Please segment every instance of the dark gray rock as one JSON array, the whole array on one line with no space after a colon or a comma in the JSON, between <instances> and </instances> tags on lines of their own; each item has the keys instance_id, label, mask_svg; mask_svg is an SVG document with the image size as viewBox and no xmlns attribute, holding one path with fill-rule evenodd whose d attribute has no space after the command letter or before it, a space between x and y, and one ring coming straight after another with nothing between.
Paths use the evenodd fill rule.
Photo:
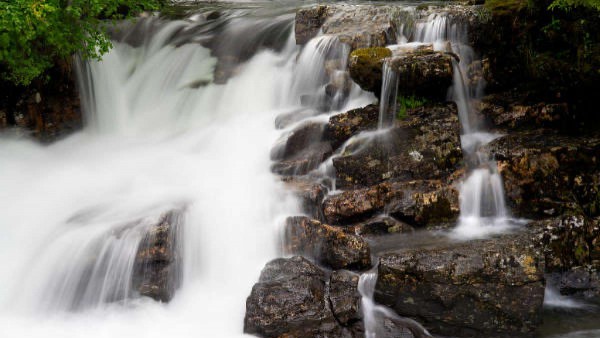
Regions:
<instances>
[{"instance_id":1,"label":"dark gray rock","mask_svg":"<svg viewBox=\"0 0 600 338\"><path fill-rule=\"evenodd\" d=\"M326 128L326 137L332 141L333 148L336 149L351 137L363 131L372 130L377 129L379 114L379 106L376 104L372 104L364 107L355 109L339 114L335 115L330 118Z\"/></svg>"},{"instance_id":2,"label":"dark gray rock","mask_svg":"<svg viewBox=\"0 0 600 338\"><path fill-rule=\"evenodd\" d=\"M543 264L537 260L535 251L530 248L530 234L522 233L489 240L476 241L460 244L452 244L435 248L406 249L381 255L379 263L379 274L376 286L376 301L393 308L399 315L413 318L420 322L433 333L462 337L530 337L541 320L541 313L544 294Z\"/></svg>"}]
</instances>

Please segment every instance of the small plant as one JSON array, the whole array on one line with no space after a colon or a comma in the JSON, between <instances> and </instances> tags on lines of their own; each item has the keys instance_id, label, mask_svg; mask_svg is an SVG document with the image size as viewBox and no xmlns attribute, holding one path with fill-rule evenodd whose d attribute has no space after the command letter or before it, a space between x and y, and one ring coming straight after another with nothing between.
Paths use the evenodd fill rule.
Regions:
<instances>
[{"instance_id":1,"label":"small plant","mask_svg":"<svg viewBox=\"0 0 600 338\"><path fill-rule=\"evenodd\" d=\"M397 100L398 104L398 111L396 117L400 120L406 119L408 110L411 109L418 108L424 106L428 102L427 99L418 97L413 95L409 96L399 96Z\"/></svg>"}]
</instances>

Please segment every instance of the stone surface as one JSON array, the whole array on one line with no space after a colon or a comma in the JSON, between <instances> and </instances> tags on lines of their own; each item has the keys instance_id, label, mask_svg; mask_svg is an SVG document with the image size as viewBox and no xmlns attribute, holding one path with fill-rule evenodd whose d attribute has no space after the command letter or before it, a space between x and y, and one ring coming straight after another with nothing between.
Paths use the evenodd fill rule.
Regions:
<instances>
[{"instance_id":1,"label":"stone surface","mask_svg":"<svg viewBox=\"0 0 600 338\"><path fill-rule=\"evenodd\" d=\"M483 98L479 105L480 110L496 127L513 130L516 129L547 127L556 128L560 128L561 124L571 118L569 115L569 108L567 103L560 103L528 102L523 92L505 92L489 95Z\"/></svg>"},{"instance_id":2,"label":"stone surface","mask_svg":"<svg viewBox=\"0 0 600 338\"><path fill-rule=\"evenodd\" d=\"M357 309L358 293L357 288L358 276L340 271L333 272L330 280L324 271L303 257L296 256L288 259L275 259L266 265L246 302L246 314L244 320L244 332L264 337L361 337L352 325L360 318Z\"/></svg>"},{"instance_id":3,"label":"stone surface","mask_svg":"<svg viewBox=\"0 0 600 338\"><path fill-rule=\"evenodd\" d=\"M455 220L459 213L458 198L458 191L453 187L444 185L441 181L409 181L405 182L385 182L371 187L347 191L328 197L324 202L324 214L328 222L332 224L350 224L362 221L384 211L399 219L415 225L428 225Z\"/></svg>"},{"instance_id":4,"label":"stone surface","mask_svg":"<svg viewBox=\"0 0 600 338\"><path fill-rule=\"evenodd\" d=\"M413 227L406 223L389 216L376 216L372 218L353 226L354 231L358 234L362 236L374 236L391 234L396 233L411 233L415 230Z\"/></svg>"},{"instance_id":5,"label":"stone surface","mask_svg":"<svg viewBox=\"0 0 600 338\"><path fill-rule=\"evenodd\" d=\"M140 295L146 296L162 302L166 302L170 301L181 282L181 254L178 249L179 245L179 233L182 220L182 210L173 210L162 215L157 223L149 228L148 232L140 244L134 262L134 271L132 281L132 288L138 291Z\"/></svg>"},{"instance_id":6,"label":"stone surface","mask_svg":"<svg viewBox=\"0 0 600 338\"><path fill-rule=\"evenodd\" d=\"M295 23L295 36L296 44L304 44L317 35L325 21L332 15L334 11L333 7L320 5L315 7L301 9L296 12Z\"/></svg>"},{"instance_id":7,"label":"stone surface","mask_svg":"<svg viewBox=\"0 0 600 338\"><path fill-rule=\"evenodd\" d=\"M333 158L333 165L336 171L338 188L345 189L369 186L391 179L411 180L416 179L432 179L445 178L459 168L462 158L462 152L460 142L460 125L457 114L456 107L452 102L445 104L432 104L406 110L406 116L401 119L397 118L392 129L385 133L381 133L357 141L353 144L348 146L342 156Z\"/></svg>"},{"instance_id":8,"label":"stone surface","mask_svg":"<svg viewBox=\"0 0 600 338\"><path fill-rule=\"evenodd\" d=\"M420 96L441 98L445 98L449 87L452 83L453 75L453 68L452 64L454 57L448 53L436 52L415 52L393 57L389 62L391 69L397 74L399 82L398 91L400 94L411 95L415 94Z\"/></svg>"},{"instance_id":9,"label":"stone surface","mask_svg":"<svg viewBox=\"0 0 600 338\"><path fill-rule=\"evenodd\" d=\"M326 128L326 137L331 139L334 149L336 149L353 136L363 131L372 130L377 129L379 112L379 106L375 104L371 104L364 107L355 109L335 115L330 118Z\"/></svg>"},{"instance_id":10,"label":"stone surface","mask_svg":"<svg viewBox=\"0 0 600 338\"><path fill-rule=\"evenodd\" d=\"M380 95L382 84L383 64L385 59L391 57L392 53L390 49L382 47L374 47L370 48L364 48L355 50L350 54L348 67L351 78L355 82L364 90L372 92L379 97Z\"/></svg>"},{"instance_id":11,"label":"stone surface","mask_svg":"<svg viewBox=\"0 0 600 338\"><path fill-rule=\"evenodd\" d=\"M334 13L323 23L322 30L324 34L333 35L337 36L340 41L349 45L352 50L360 48L373 47L382 47L396 42L396 30L390 15L390 8L383 6L361 6L339 5L334 7L335 9Z\"/></svg>"},{"instance_id":12,"label":"stone surface","mask_svg":"<svg viewBox=\"0 0 600 338\"><path fill-rule=\"evenodd\" d=\"M544 277L541 263L537 261L535 253L530 247L529 233L522 233L489 240L476 241L460 244L451 244L430 249L410 248L381 255L379 265L379 275L376 286L376 301L393 308L399 315L413 318L420 322L433 333L461 337L530 337L532 332L541 321L541 313L544 294Z\"/></svg>"},{"instance_id":13,"label":"stone surface","mask_svg":"<svg viewBox=\"0 0 600 338\"><path fill-rule=\"evenodd\" d=\"M271 151L271 159L274 160L289 159L305 150L314 144L321 142L322 137L325 126L321 124L312 122L308 122L297 127L293 130L282 137L273 148Z\"/></svg>"},{"instance_id":14,"label":"stone surface","mask_svg":"<svg viewBox=\"0 0 600 338\"><path fill-rule=\"evenodd\" d=\"M370 249L367 243L362 237L344 232L340 227L330 226L303 216L298 216L294 217L290 217L286 220L285 235L285 251L290 254L301 254L307 257L310 257L323 264L334 269L368 269L371 265Z\"/></svg>"},{"instance_id":15,"label":"stone surface","mask_svg":"<svg viewBox=\"0 0 600 338\"><path fill-rule=\"evenodd\" d=\"M532 230L534 234L534 241L536 248L540 249L541 255L545 260L546 271L551 272L564 271L581 266L592 266L600 269L600 224L597 219L592 219L588 218L583 215L574 215L572 216L562 216L554 218L532 222L528 225Z\"/></svg>"},{"instance_id":16,"label":"stone surface","mask_svg":"<svg viewBox=\"0 0 600 338\"><path fill-rule=\"evenodd\" d=\"M591 217L600 216L600 137L592 135L576 137L562 135L552 132L533 131L529 132L516 132L493 141L486 147L498 162L498 169L503 178L507 202L515 214L526 217L535 218L555 216L566 214L585 214Z\"/></svg>"}]
</instances>

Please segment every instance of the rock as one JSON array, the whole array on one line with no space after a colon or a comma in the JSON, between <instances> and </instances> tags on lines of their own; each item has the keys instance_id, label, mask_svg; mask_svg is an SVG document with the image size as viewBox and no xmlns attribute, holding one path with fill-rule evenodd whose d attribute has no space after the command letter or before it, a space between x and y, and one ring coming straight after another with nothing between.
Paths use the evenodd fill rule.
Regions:
<instances>
[{"instance_id":1,"label":"rock","mask_svg":"<svg viewBox=\"0 0 600 338\"><path fill-rule=\"evenodd\" d=\"M368 48L358 49L352 52L349 57L349 63L348 67L351 78L364 90L372 92L379 98L382 85L383 64L385 59L391 57L392 53L390 49L383 47L372 47Z\"/></svg>"},{"instance_id":2,"label":"rock","mask_svg":"<svg viewBox=\"0 0 600 338\"><path fill-rule=\"evenodd\" d=\"M364 107L355 109L335 115L330 118L326 128L326 137L332 141L332 145L336 149L340 146L352 136L364 131L377 129L379 112L379 106L375 104L371 104Z\"/></svg>"},{"instance_id":3,"label":"rock","mask_svg":"<svg viewBox=\"0 0 600 338\"><path fill-rule=\"evenodd\" d=\"M287 259L275 259L266 265L246 302L246 312L244 320L244 332L264 337L360 337L352 332L351 327L347 327L359 318L356 304L358 279L346 272L333 272L330 281L325 272L304 258L298 256Z\"/></svg>"},{"instance_id":4,"label":"rock","mask_svg":"<svg viewBox=\"0 0 600 338\"><path fill-rule=\"evenodd\" d=\"M333 7L320 5L312 8L301 9L296 12L295 23L295 36L296 44L304 44L317 35L321 27L325 21L327 19L332 15L334 11Z\"/></svg>"},{"instance_id":5,"label":"rock","mask_svg":"<svg viewBox=\"0 0 600 338\"><path fill-rule=\"evenodd\" d=\"M458 192L454 187L446 186L439 181L411 181L407 182L385 182L372 187L346 191L342 193L328 197L324 202L324 214L328 222L332 224L350 224L362 221L385 210L389 214L410 224L421 225L428 225L455 220L459 213L458 198Z\"/></svg>"},{"instance_id":6,"label":"rock","mask_svg":"<svg viewBox=\"0 0 600 338\"><path fill-rule=\"evenodd\" d=\"M413 318L421 323L433 333L462 337L529 337L541 321L541 316L544 293L544 281L543 270L530 246L529 234L522 233L487 240L448 245L435 248L409 248L384 254L380 257L375 294L376 301L384 305L392 307L399 315Z\"/></svg>"},{"instance_id":7,"label":"rock","mask_svg":"<svg viewBox=\"0 0 600 338\"><path fill-rule=\"evenodd\" d=\"M332 155L333 151L330 142L318 142L320 143L313 144L308 148L301 151L290 158L274 163L271 167L272 172L282 175L303 175L315 169L325 160Z\"/></svg>"},{"instance_id":8,"label":"rock","mask_svg":"<svg viewBox=\"0 0 600 338\"><path fill-rule=\"evenodd\" d=\"M325 265L334 269L368 269L371 265L370 249L366 241L359 236L346 233L340 228L320 223L319 221L309 219L308 217L298 216L294 217L289 217L286 221L285 235L286 233L285 252L292 254L301 254L312 258Z\"/></svg>"},{"instance_id":9,"label":"rock","mask_svg":"<svg viewBox=\"0 0 600 338\"><path fill-rule=\"evenodd\" d=\"M364 222L358 224L353 227L356 233L362 236L377 235L384 235L394 233L411 233L415 230L413 227L407 224L392 217L388 216L376 216Z\"/></svg>"},{"instance_id":10,"label":"rock","mask_svg":"<svg viewBox=\"0 0 600 338\"><path fill-rule=\"evenodd\" d=\"M345 326L351 325L362 320L362 315L360 305L361 297L357 289L359 278L359 274L344 270L338 270L331 273L329 285L329 297L333 314L339 323Z\"/></svg>"},{"instance_id":11,"label":"rock","mask_svg":"<svg viewBox=\"0 0 600 338\"><path fill-rule=\"evenodd\" d=\"M179 251L179 233L183 215L181 210L173 210L162 215L157 223L149 228L148 232L140 244L134 262L134 271L132 281L132 288L137 291L141 295L149 297L159 301L166 302L170 301L181 282L181 254Z\"/></svg>"},{"instance_id":12,"label":"rock","mask_svg":"<svg viewBox=\"0 0 600 338\"><path fill-rule=\"evenodd\" d=\"M369 47L382 47L396 42L396 29L390 14L391 7L381 6L362 6L338 5L331 16L322 24L322 31L324 34L337 36L340 42L344 43L350 46L351 50Z\"/></svg>"},{"instance_id":13,"label":"rock","mask_svg":"<svg viewBox=\"0 0 600 338\"><path fill-rule=\"evenodd\" d=\"M326 187L309 179L298 177L292 177L288 176L281 178L288 188L295 192L295 193L300 199L302 203L302 211L311 216L311 217L320 221L324 221L324 217L322 209L322 205L326 192Z\"/></svg>"},{"instance_id":14,"label":"rock","mask_svg":"<svg viewBox=\"0 0 600 338\"><path fill-rule=\"evenodd\" d=\"M510 130L530 128L560 128L562 123L572 118L569 115L569 108L567 103L528 103L522 93L508 92L504 92L486 96L479 104L480 111L490 119L493 125L497 127Z\"/></svg>"},{"instance_id":15,"label":"rock","mask_svg":"<svg viewBox=\"0 0 600 338\"><path fill-rule=\"evenodd\" d=\"M288 134L281 138L271 151L271 159L274 160L289 159L308 148L313 144L319 143L321 140L325 126L321 124L312 122L308 122L303 124L296 128Z\"/></svg>"},{"instance_id":16,"label":"rock","mask_svg":"<svg viewBox=\"0 0 600 338\"><path fill-rule=\"evenodd\" d=\"M455 104L449 103L423 106L406 110L406 115L401 119L397 118L393 128L386 133L381 133L368 138L364 138L347 147L345 152L341 156L333 158L333 165L336 171L337 187L343 189L371 186L389 179L400 179L404 180L445 178L459 168L462 158L462 153L460 141L460 126Z\"/></svg>"},{"instance_id":17,"label":"rock","mask_svg":"<svg viewBox=\"0 0 600 338\"><path fill-rule=\"evenodd\" d=\"M445 99L449 87L452 83L453 77L453 56L447 53L437 52L415 52L402 55L396 56L389 60L389 65L398 77L398 93L405 95L417 95L421 96Z\"/></svg>"},{"instance_id":18,"label":"rock","mask_svg":"<svg viewBox=\"0 0 600 338\"><path fill-rule=\"evenodd\" d=\"M562 295L566 295L580 297L597 303L600 302L600 272L597 268L575 267L559 275L559 290Z\"/></svg>"},{"instance_id":19,"label":"rock","mask_svg":"<svg viewBox=\"0 0 600 338\"><path fill-rule=\"evenodd\" d=\"M562 216L550 219L533 222L528 225L533 230L535 247L539 249L545 261L546 271L550 272L565 271L578 266L593 266L600 269L600 224L597 219L593 220L581 215L575 215L573 216Z\"/></svg>"},{"instance_id":20,"label":"rock","mask_svg":"<svg viewBox=\"0 0 600 338\"><path fill-rule=\"evenodd\" d=\"M493 155L498 162L498 169L503 178L507 202L515 214L525 217L534 218L550 217L565 214L585 214L591 217L600 215L600 145L600 136L571 137L546 131L534 131L530 132L518 132L497 139L488 144L486 151Z\"/></svg>"},{"instance_id":21,"label":"rock","mask_svg":"<svg viewBox=\"0 0 600 338\"><path fill-rule=\"evenodd\" d=\"M275 120L275 127L278 129L283 129L288 127L295 123L300 122L300 121L318 114L318 112L313 110L309 109L302 108L302 109L295 110L278 115Z\"/></svg>"}]
</instances>

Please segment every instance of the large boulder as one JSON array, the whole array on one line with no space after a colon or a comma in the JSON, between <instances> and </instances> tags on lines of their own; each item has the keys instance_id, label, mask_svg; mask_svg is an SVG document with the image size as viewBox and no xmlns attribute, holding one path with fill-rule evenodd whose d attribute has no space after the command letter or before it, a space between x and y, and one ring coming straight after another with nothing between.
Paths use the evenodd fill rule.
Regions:
<instances>
[{"instance_id":1,"label":"large boulder","mask_svg":"<svg viewBox=\"0 0 600 338\"><path fill-rule=\"evenodd\" d=\"M285 252L292 254L301 254L305 256L310 257L323 264L334 269L356 269L361 270L369 268L371 265L370 249L368 244L362 237L352 234L344 232L340 227L330 226L303 216L297 216L295 217L290 217L286 220L285 235Z\"/></svg>"},{"instance_id":2,"label":"large boulder","mask_svg":"<svg viewBox=\"0 0 600 338\"><path fill-rule=\"evenodd\" d=\"M348 67L351 78L355 82L364 90L372 92L379 97L381 92L383 71L383 64L386 58L392 57L392 53L390 49L383 47L373 47L369 48L364 48L355 50L350 54Z\"/></svg>"},{"instance_id":3,"label":"large boulder","mask_svg":"<svg viewBox=\"0 0 600 338\"><path fill-rule=\"evenodd\" d=\"M458 192L454 187L444 185L441 181L426 181L386 182L371 187L347 191L328 197L324 202L324 216L330 224L350 224L360 222L385 211L399 219L415 225L431 225L455 220L459 214L458 197Z\"/></svg>"},{"instance_id":4,"label":"large boulder","mask_svg":"<svg viewBox=\"0 0 600 338\"><path fill-rule=\"evenodd\" d=\"M319 5L315 7L301 9L296 12L295 23L295 36L296 44L304 44L317 35L322 26L325 22L334 12L334 8L330 6Z\"/></svg>"},{"instance_id":5,"label":"large boulder","mask_svg":"<svg viewBox=\"0 0 600 338\"><path fill-rule=\"evenodd\" d=\"M332 116L326 128L326 134L327 138L331 139L333 147L337 148L353 136L363 131L372 130L376 129L378 125L379 110L379 106L375 104L371 104L364 107L355 109Z\"/></svg>"},{"instance_id":6,"label":"large boulder","mask_svg":"<svg viewBox=\"0 0 600 338\"><path fill-rule=\"evenodd\" d=\"M333 165L336 171L337 187L344 189L370 186L391 179L435 179L444 178L456 171L462 160L462 153L460 139L460 126L455 103L431 104L419 107L406 109L405 116L398 116L391 130L358 140L354 144L347 146L346 150L341 156L333 158Z\"/></svg>"},{"instance_id":7,"label":"large boulder","mask_svg":"<svg viewBox=\"0 0 600 338\"><path fill-rule=\"evenodd\" d=\"M351 331L352 325L361 318L358 309L359 298L357 289L358 277L346 272L334 272L330 277L321 269L303 257L296 256L288 259L275 259L266 265L246 302L246 314L244 320L244 332L264 337L359 337Z\"/></svg>"},{"instance_id":8,"label":"large boulder","mask_svg":"<svg viewBox=\"0 0 600 338\"><path fill-rule=\"evenodd\" d=\"M380 6L320 5L310 8L301 9L296 13L295 26L295 36L297 44L303 44L307 42L321 31L324 34L336 36L343 43L347 44L353 49L377 46L385 46L396 41L395 26L390 15L390 7Z\"/></svg>"},{"instance_id":9,"label":"large boulder","mask_svg":"<svg viewBox=\"0 0 600 338\"><path fill-rule=\"evenodd\" d=\"M434 333L462 337L530 337L532 332L541 321L541 315L544 293L544 278L542 265L531 248L529 234L523 233L487 240L475 241L466 243L442 245L435 248L408 248L384 254L380 257L375 294L376 301L393 308L399 315L414 318Z\"/></svg>"},{"instance_id":10,"label":"large boulder","mask_svg":"<svg viewBox=\"0 0 600 338\"><path fill-rule=\"evenodd\" d=\"M411 95L415 94L421 96L439 98L445 98L447 91L453 80L453 61L455 56L447 53L437 52L418 51L413 53L409 53L393 57L389 62L390 68L395 72L398 77L398 93L406 95Z\"/></svg>"},{"instance_id":11,"label":"large boulder","mask_svg":"<svg viewBox=\"0 0 600 338\"><path fill-rule=\"evenodd\" d=\"M134 269L132 281L132 288L141 295L149 297L159 301L166 302L170 301L181 282L181 252L179 251L180 241L179 237L181 229L180 230L183 215L181 210L172 210L162 215L156 224L152 225L144 237L137 250L134 263Z\"/></svg>"},{"instance_id":12,"label":"large boulder","mask_svg":"<svg viewBox=\"0 0 600 338\"><path fill-rule=\"evenodd\" d=\"M600 136L571 137L548 132L534 131L530 132L512 133L488 143L487 149L498 162L498 169L503 178L507 201L517 215L534 218L556 216L564 214L583 214L593 217L600 215L600 141Z\"/></svg>"},{"instance_id":13,"label":"large boulder","mask_svg":"<svg viewBox=\"0 0 600 338\"><path fill-rule=\"evenodd\" d=\"M575 215L571 216L562 216L554 218L532 222L528 225L534 233L534 241L535 247L539 249L545 261L546 271L551 272L565 271L575 267L584 266L592 266L600 269L600 226L599 219L592 219L588 218L583 215Z\"/></svg>"}]
</instances>

